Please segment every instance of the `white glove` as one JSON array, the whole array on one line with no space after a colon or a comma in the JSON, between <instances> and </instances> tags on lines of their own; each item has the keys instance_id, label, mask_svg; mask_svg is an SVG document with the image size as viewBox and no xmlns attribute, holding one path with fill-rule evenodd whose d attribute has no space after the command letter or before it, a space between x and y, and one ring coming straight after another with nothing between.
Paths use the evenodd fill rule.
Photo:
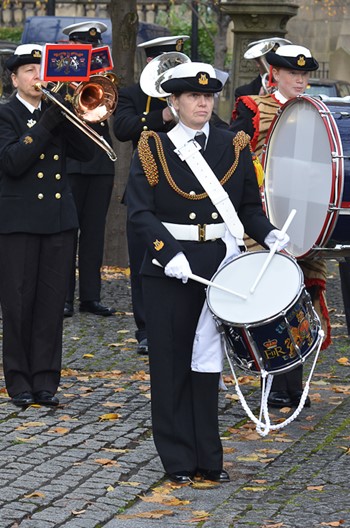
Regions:
<instances>
[{"instance_id":1,"label":"white glove","mask_svg":"<svg viewBox=\"0 0 350 528\"><path fill-rule=\"evenodd\" d=\"M189 276L192 272L188 261L183 252L180 252L174 256L167 264L164 269L164 273L169 277L174 277L182 280L183 283L187 283Z\"/></svg>"},{"instance_id":2,"label":"white glove","mask_svg":"<svg viewBox=\"0 0 350 528\"><path fill-rule=\"evenodd\" d=\"M278 251L280 251L285 248L288 244L290 240L290 238L287 234L283 234L280 230L274 229L273 230L269 232L264 241L267 246L271 249L276 241L278 241L277 250Z\"/></svg>"}]
</instances>

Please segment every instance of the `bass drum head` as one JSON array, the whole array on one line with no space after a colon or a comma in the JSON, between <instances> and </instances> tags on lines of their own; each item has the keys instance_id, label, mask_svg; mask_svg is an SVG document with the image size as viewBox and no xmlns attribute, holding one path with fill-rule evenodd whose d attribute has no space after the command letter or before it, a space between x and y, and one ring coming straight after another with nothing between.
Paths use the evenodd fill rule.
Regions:
<instances>
[{"instance_id":1,"label":"bass drum head","mask_svg":"<svg viewBox=\"0 0 350 528\"><path fill-rule=\"evenodd\" d=\"M279 317L282 311L289 307L300 292L302 281L302 272L292 257L279 253L275 254L253 293L249 292L253 285L269 254L268 250L251 253L247 252L237 257L231 262L227 264L212 277L213 282L228 289L247 296L245 300L211 286L207 290L207 300L209 308L214 315L223 322L239 326L248 325L252 326L257 325L264 321Z\"/></svg>"},{"instance_id":2,"label":"bass drum head","mask_svg":"<svg viewBox=\"0 0 350 528\"><path fill-rule=\"evenodd\" d=\"M297 212L288 230L290 241L287 251L297 258L306 255L318 241L326 223L329 204L332 193L332 160L330 139L324 122L317 107L307 98L302 97L288 101L276 118L267 139L266 151L264 163L265 175L265 198L267 214L271 222L281 229L290 211L295 208Z\"/></svg>"}]
</instances>

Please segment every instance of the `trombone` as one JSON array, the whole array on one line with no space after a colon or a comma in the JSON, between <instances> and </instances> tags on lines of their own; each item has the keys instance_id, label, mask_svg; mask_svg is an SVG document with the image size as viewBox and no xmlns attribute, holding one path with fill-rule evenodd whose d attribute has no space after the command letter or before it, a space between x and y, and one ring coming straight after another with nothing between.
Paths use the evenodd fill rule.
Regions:
<instances>
[{"instance_id":1,"label":"trombone","mask_svg":"<svg viewBox=\"0 0 350 528\"><path fill-rule=\"evenodd\" d=\"M71 101L74 109L80 117L70 110L52 94L58 92L65 83L57 83L51 92L40 83L36 83L35 88L39 91L50 101L59 106L62 113L66 118L104 150L112 161L116 161L117 157L113 149L106 140L85 122L85 120L94 123L98 123L108 118L113 112L117 103L117 91L114 85L115 83L110 76L114 74L96 75L91 77L89 81L83 82L76 86Z\"/></svg>"}]
</instances>

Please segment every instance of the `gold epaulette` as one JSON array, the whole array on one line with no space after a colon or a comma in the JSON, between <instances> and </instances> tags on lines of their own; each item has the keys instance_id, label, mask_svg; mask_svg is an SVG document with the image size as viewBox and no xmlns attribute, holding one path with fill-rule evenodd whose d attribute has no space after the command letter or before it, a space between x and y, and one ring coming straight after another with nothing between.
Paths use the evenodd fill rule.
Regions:
<instances>
[{"instance_id":1,"label":"gold epaulette","mask_svg":"<svg viewBox=\"0 0 350 528\"><path fill-rule=\"evenodd\" d=\"M138 153L141 164L144 171L147 179L151 187L153 187L158 184L159 176L157 164L149 145L149 138L152 137L154 138L158 149L161 144L160 138L156 132L152 131L142 131L138 144Z\"/></svg>"}]
</instances>

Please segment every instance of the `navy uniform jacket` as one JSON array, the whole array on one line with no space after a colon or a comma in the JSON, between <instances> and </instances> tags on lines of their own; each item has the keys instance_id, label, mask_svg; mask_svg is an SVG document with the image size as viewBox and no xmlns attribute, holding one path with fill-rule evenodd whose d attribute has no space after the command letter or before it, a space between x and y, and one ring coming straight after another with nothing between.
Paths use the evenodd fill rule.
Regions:
<instances>
[{"instance_id":1,"label":"navy uniform jacket","mask_svg":"<svg viewBox=\"0 0 350 528\"><path fill-rule=\"evenodd\" d=\"M155 186L151 186L145 175L138 155L139 147L134 156L127 189L129 220L146 243L148 250L141 271L145 275L164 276L164 271L151 263L154 257L164 266L179 252L183 251L188 259L193 273L209 278L217 270L212 268L211 263L218 261L216 251L223 251L216 246L223 243L177 241L160 222L168 222L182 224L208 224L224 222L208 197L198 200L189 199L182 196L172 188L165 176L157 155L154 138L149 138L149 144L158 167L159 181ZM266 235L274 228L263 211L249 145L241 151L239 165L224 186L231 199L247 233L263 245ZM233 164L235 159L233 143L234 133L211 126L204 157L220 181ZM165 133L159 133L170 174L178 188L187 193L194 191L197 195L203 193L203 189L189 167L174 152L174 146Z\"/></svg>"},{"instance_id":2,"label":"navy uniform jacket","mask_svg":"<svg viewBox=\"0 0 350 528\"><path fill-rule=\"evenodd\" d=\"M8 104L0 105L0 233L4 234L18 232L41 234L51 234L79 227L78 226L77 214L66 171L66 156L70 155L83 160L89 160L93 152L90 140L68 121L50 132L39 123L29 126L34 119L32 114L14 95Z\"/></svg>"}]
</instances>

